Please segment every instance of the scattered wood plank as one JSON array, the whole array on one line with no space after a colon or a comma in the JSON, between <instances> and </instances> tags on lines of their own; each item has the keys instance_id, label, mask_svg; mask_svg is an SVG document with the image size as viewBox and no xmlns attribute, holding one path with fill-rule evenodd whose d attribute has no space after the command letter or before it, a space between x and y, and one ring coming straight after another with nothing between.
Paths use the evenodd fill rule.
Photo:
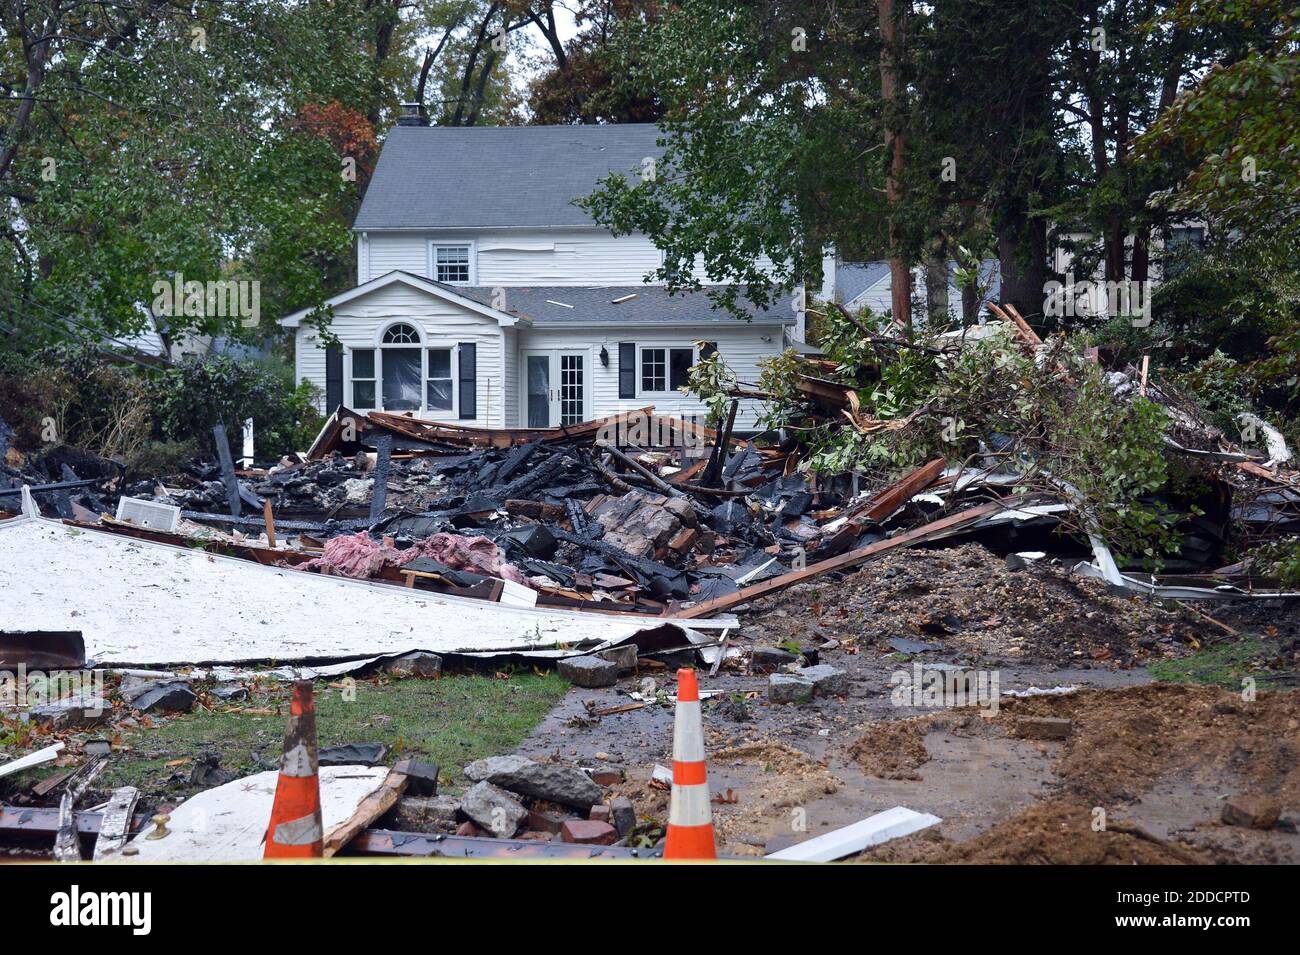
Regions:
<instances>
[{"instance_id":1,"label":"scattered wood plank","mask_svg":"<svg viewBox=\"0 0 1300 955\"><path fill-rule=\"evenodd\" d=\"M272 501L268 498L263 501L263 517L266 530L269 547L273 549L276 547L276 541L275 528Z\"/></svg>"},{"instance_id":2,"label":"scattered wood plank","mask_svg":"<svg viewBox=\"0 0 1300 955\"><path fill-rule=\"evenodd\" d=\"M939 519L889 539L812 564L801 570L791 572L680 611L675 615L684 618L696 618L731 608L830 572L855 567L893 550L919 543L935 540L958 533L980 520L1006 508L1001 502L989 502Z\"/></svg>"},{"instance_id":3,"label":"scattered wood plank","mask_svg":"<svg viewBox=\"0 0 1300 955\"><path fill-rule=\"evenodd\" d=\"M878 813L856 823L810 839L766 856L766 860L783 861L828 862L854 855L869 847L925 829L942 821L939 817L925 813L919 813L902 806Z\"/></svg>"},{"instance_id":4,"label":"scattered wood plank","mask_svg":"<svg viewBox=\"0 0 1300 955\"><path fill-rule=\"evenodd\" d=\"M126 786L113 790L107 809L102 814L99 831L93 851L93 861L102 861L120 852L129 837L134 816L134 811L140 792L134 787Z\"/></svg>"},{"instance_id":5,"label":"scattered wood plank","mask_svg":"<svg viewBox=\"0 0 1300 955\"><path fill-rule=\"evenodd\" d=\"M50 746L6 763L0 764L0 778L7 776L53 761L65 747L64 742L56 742Z\"/></svg>"},{"instance_id":6,"label":"scattered wood plank","mask_svg":"<svg viewBox=\"0 0 1300 955\"><path fill-rule=\"evenodd\" d=\"M868 522L878 522L886 518L918 493L931 485L941 478L946 465L945 458L936 458L873 495L859 506L849 511L850 522L860 526Z\"/></svg>"}]
</instances>

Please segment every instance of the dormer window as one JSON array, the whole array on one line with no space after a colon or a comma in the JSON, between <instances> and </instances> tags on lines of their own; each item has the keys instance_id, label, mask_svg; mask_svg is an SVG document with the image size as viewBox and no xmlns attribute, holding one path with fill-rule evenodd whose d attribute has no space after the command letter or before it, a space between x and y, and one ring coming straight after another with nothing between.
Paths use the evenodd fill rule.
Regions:
<instances>
[{"instance_id":1,"label":"dormer window","mask_svg":"<svg viewBox=\"0 0 1300 955\"><path fill-rule=\"evenodd\" d=\"M439 243L432 243L431 254L432 276L437 282L454 285L468 285L472 283L473 274L472 263L472 243Z\"/></svg>"}]
</instances>

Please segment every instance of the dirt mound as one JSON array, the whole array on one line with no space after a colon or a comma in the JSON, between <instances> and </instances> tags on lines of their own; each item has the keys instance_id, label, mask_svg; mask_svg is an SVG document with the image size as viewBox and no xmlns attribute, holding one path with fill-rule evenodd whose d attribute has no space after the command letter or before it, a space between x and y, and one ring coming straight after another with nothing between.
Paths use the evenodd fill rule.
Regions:
<instances>
[{"instance_id":1,"label":"dirt mound","mask_svg":"<svg viewBox=\"0 0 1300 955\"><path fill-rule=\"evenodd\" d=\"M1207 864L1212 859L1195 850L1156 838L1135 827L1111 820L1104 831L1094 831L1092 810L1086 805L1064 801L1049 801L1023 809L973 839L957 844L944 839L941 833L931 830L866 851L856 861L961 864L1049 864L1056 865Z\"/></svg>"},{"instance_id":2,"label":"dirt mound","mask_svg":"<svg viewBox=\"0 0 1300 955\"><path fill-rule=\"evenodd\" d=\"M1176 777L1222 785L1235 783L1240 789L1276 797L1284 806L1300 805L1300 694L1281 692L1260 693L1253 702L1243 701L1240 695L1219 688L1153 684L1113 690L1086 690L1063 696L1046 696L1006 702L996 722L1011 733L1017 716L1063 717L1072 720L1072 731L1055 773L1068 790L1097 802L1136 798L1162 779Z\"/></svg>"},{"instance_id":3,"label":"dirt mound","mask_svg":"<svg viewBox=\"0 0 1300 955\"><path fill-rule=\"evenodd\" d=\"M1003 559L977 543L937 550L907 550L889 554L836 583L812 582L758 602L746 621L778 638L807 639L810 629L822 636L889 651L891 639L898 638L934 645L936 654L953 654L966 659L1041 660L1059 663L1100 662L1107 665L1137 665L1185 653L1188 640L1212 626L1183 612L1165 610L1133 599L1109 595L1099 581L1071 576L1065 567L1039 562L1019 571L1008 570Z\"/></svg>"},{"instance_id":4,"label":"dirt mound","mask_svg":"<svg viewBox=\"0 0 1300 955\"><path fill-rule=\"evenodd\" d=\"M827 769L825 764L798 750L779 742L756 741L722 749L711 756L710 763L746 778L742 797L735 804L718 800L726 796L715 789L714 824L719 840L733 853L744 851L744 844L764 841L770 836L789 827L792 812L837 791L843 783Z\"/></svg>"},{"instance_id":5,"label":"dirt mound","mask_svg":"<svg viewBox=\"0 0 1300 955\"><path fill-rule=\"evenodd\" d=\"M923 739L934 721L930 716L911 719L885 722L873 725L849 748L849 755L868 775L886 779L921 779L918 768L930 758Z\"/></svg>"}]
</instances>

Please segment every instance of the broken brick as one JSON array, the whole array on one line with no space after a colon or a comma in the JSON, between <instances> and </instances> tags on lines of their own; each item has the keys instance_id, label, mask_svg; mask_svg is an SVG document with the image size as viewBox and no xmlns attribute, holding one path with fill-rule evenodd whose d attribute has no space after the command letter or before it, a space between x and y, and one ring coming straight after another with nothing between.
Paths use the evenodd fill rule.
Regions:
<instances>
[{"instance_id":1,"label":"broken brick","mask_svg":"<svg viewBox=\"0 0 1300 955\"><path fill-rule=\"evenodd\" d=\"M560 841L568 843L596 845L610 845L617 841L618 835L613 826L606 822L599 821L575 819L566 821L559 835Z\"/></svg>"}]
</instances>

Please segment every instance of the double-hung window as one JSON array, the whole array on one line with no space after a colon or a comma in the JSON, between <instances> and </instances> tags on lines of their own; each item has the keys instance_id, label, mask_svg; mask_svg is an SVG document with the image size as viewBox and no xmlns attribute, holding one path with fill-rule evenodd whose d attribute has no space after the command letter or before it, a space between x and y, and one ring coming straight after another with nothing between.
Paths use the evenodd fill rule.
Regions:
<instances>
[{"instance_id":1,"label":"double-hung window","mask_svg":"<svg viewBox=\"0 0 1300 955\"><path fill-rule=\"evenodd\" d=\"M452 411L453 405L452 348L432 348L427 350L426 407L430 410Z\"/></svg>"},{"instance_id":2,"label":"double-hung window","mask_svg":"<svg viewBox=\"0 0 1300 955\"><path fill-rule=\"evenodd\" d=\"M471 247L468 243L436 244L432 248L433 278L440 283L467 285L471 283Z\"/></svg>"},{"instance_id":3,"label":"double-hung window","mask_svg":"<svg viewBox=\"0 0 1300 955\"><path fill-rule=\"evenodd\" d=\"M688 380L690 369L695 362L695 351L694 347L678 348L650 347L641 349L641 391L646 392L662 392L674 391L685 386Z\"/></svg>"},{"instance_id":4,"label":"double-hung window","mask_svg":"<svg viewBox=\"0 0 1300 955\"><path fill-rule=\"evenodd\" d=\"M376 408L376 373L374 349L352 349L352 403L356 408L371 409Z\"/></svg>"}]
</instances>

